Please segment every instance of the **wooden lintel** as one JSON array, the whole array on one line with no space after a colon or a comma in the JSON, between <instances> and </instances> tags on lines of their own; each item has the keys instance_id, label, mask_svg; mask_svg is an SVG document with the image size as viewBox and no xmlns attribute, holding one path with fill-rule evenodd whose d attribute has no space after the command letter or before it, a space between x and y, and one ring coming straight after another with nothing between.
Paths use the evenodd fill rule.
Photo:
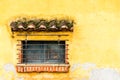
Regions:
<instances>
[{"instance_id":1,"label":"wooden lintel","mask_svg":"<svg viewBox=\"0 0 120 80\"><path fill-rule=\"evenodd\" d=\"M70 36L67 34L17 34L17 36Z\"/></svg>"}]
</instances>

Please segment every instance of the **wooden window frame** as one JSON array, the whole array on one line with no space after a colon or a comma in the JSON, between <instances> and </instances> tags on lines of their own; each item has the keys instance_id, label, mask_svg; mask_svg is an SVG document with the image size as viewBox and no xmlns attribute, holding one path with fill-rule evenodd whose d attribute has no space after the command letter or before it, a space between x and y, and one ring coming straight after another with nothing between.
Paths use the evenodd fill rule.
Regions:
<instances>
[{"instance_id":1,"label":"wooden window frame","mask_svg":"<svg viewBox=\"0 0 120 80\"><path fill-rule=\"evenodd\" d=\"M18 52L18 54L17 54L18 56L17 60L18 58L18 62L16 66L16 71L19 72L69 72L69 68L70 66L68 60L68 44L66 44L65 49L65 63L63 64L26 64L22 62L23 55L22 50L22 40L19 40L17 45L18 49L17 48Z\"/></svg>"}]
</instances>

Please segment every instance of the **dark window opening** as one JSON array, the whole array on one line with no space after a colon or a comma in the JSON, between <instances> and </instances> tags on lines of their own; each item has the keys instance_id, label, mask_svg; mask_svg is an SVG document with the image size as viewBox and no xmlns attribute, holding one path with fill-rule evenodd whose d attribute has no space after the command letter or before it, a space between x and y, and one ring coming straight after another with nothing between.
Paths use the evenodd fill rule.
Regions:
<instances>
[{"instance_id":1,"label":"dark window opening","mask_svg":"<svg viewBox=\"0 0 120 80\"><path fill-rule=\"evenodd\" d=\"M37 64L35 63L42 64L51 64L49 63L60 64L65 63L65 41L22 41L22 50L23 56L22 60L23 58L23 63L31 63L35 64L33 63Z\"/></svg>"}]
</instances>

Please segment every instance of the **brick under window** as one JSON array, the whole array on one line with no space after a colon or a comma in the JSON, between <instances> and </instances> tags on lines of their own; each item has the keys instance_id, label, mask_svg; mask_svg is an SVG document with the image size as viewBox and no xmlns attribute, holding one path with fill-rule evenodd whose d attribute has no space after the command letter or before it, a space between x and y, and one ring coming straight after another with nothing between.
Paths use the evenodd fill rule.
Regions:
<instances>
[{"instance_id":1,"label":"brick under window","mask_svg":"<svg viewBox=\"0 0 120 80\"><path fill-rule=\"evenodd\" d=\"M21 45L17 45L22 47L20 48L22 49L17 49L20 50L19 56L18 60L19 58L19 64L15 67L17 67L17 72L40 72L44 71L51 72L68 72L69 66L67 59L68 59L67 54L68 56L67 51L68 50L67 47L69 45L66 45L65 41L21 41Z\"/></svg>"}]
</instances>

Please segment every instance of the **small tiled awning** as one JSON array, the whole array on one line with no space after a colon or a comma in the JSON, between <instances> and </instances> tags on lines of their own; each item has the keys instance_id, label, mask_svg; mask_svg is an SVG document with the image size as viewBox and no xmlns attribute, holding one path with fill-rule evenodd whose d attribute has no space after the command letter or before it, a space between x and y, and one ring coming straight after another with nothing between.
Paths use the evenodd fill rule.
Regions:
<instances>
[{"instance_id":1,"label":"small tiled awning","mask_svg":"<svg viewBox=\"0 0 120 80\"><path fill-rule=\"evenodd\" d=\"M73 26L74 22L71 20L59 20L53 19L55 20L48 20L50 21L41 19L28 20L25 18L22 19L14 21L11 22L10 25L12 31L39 31L37 32L42 31L50 31L54 32L59 31L73 31Z\"/></svg>"}]
</instances>

